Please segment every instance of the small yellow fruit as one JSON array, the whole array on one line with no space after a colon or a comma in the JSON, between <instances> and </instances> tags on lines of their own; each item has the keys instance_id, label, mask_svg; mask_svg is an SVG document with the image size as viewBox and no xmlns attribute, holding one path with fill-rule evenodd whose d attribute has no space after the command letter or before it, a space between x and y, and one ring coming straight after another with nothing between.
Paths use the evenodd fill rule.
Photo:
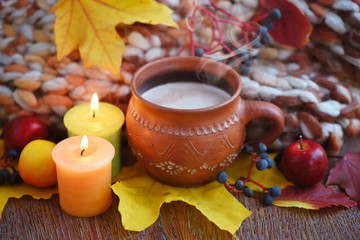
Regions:
<instances>
[{"instance_id":1,"label":"small yellow fruit","mask_svg":"<svg viewBox=\"0 0 360 240\"><path fill-rule=\"evenodd\" d=\"M35 140L30 142L25 146L20 155L19 160L18 167L19 173L22 179L27 183L34 186L41 187L48 187L53 185L57 183L56 167L55 163L52 158L52 151L56 144L50 141L44 140Z\"/></svg>"}]
</instances>

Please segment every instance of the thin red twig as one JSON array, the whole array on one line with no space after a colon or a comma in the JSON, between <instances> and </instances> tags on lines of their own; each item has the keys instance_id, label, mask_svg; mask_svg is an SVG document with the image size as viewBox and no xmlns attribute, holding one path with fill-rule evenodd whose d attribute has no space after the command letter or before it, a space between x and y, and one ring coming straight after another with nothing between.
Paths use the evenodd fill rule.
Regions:
<instances>
[{"instance_id":1,"label":"thin red twig","mask_svg":"<svg viewBox=\"0 0 360 240\"><path fill-rule=\"evenodd\" d=\"M210 55L220 46L228 52L230 57L234 57L235 62L240 62L235 53L224 41L224 34L221 28L221 23L232 25L241 29L244 37L243 41L241 45L247 45L251 42L250 37L257 33L257 28L254 23L263 19L268 16L268 14L258 17L254 20L250 22L251 23L243 21L234 15L227 11L219 7L214 0L210 0L210 8L206 8L199 4L195 1L193 1L194 9L190 17L189 25L190 37L190 43L181 48L177 54L178 55L182 54L186 49L190 49L190 53L193 57L195 54L195 48L202 48L205 52L206 55ZM200 22L195 20L198 15L208 18L209 21L211 21L211 29L212 33L210 42L205 46L195 43L195 23ZM221 13L230 18L226 19L217 16L217 12Z\"/></svg>"}]
</instances>

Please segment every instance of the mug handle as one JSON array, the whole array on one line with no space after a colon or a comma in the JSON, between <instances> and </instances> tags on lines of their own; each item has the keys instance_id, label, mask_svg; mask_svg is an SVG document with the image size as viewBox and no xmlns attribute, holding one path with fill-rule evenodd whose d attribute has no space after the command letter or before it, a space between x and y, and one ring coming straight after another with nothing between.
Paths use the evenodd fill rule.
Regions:
<instances>
[{"instance_id":1,"label":"mug handle","mask_svg":"<svg viewBox=\"0 0 360 240\"><path fill-rule=\"evenodd\" d=\"M284 126L284 122L285 122L283 113L281 109L275 105L267 102L261 101L244 101L244 112L245 118L244 116L245 125L252 120L259 118L264 118L271 119L273 122L272 127L266 132L249 143L251 145L261 142L268 146L278 138L281 134L283 130Z\"/></svg>"}]
</instances>

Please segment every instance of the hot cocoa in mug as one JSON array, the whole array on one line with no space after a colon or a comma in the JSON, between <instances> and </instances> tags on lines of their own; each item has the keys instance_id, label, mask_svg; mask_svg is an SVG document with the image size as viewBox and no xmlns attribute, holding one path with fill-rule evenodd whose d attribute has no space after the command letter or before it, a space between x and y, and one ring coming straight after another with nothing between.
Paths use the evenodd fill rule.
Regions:
<instances>
[{"instance_id":1,"label":"hot cocoa in mug","mask_svg":"<svg viewBox=\"0 0 360 240\"><path fill-rule=\"evenodd\" d=\"M185 187L199 186L215 179L216 175L227 168L240 152L245 136L245 127L248 122L257 118L267 118L272 120L272 127L262 136L258 138L262 143L271 144L281 133L284 126L284 118L281 110L276 106L267 102L255 101L246 101L240 98L241 84L240 75L228 65L210 59L197 57L170 57L151 62L140 68L134 75L131 85L132 96L130 100L126 117L126 126L128 143L137 160L154 178L171 185Z\"/></svg>"},{"instance_id":2,"label":"hot cocoa in mug","mask_svg":"<svg viewBox=\"0 0 360 240\"><path fill-rule=\"evenodd\" d=\"M223 102L232 96L225 91L221 89L205 83L197 82L188 82L180 81L178 82L171 82L159 85L148 90L143 93L142 96L145 100L161 106L178 109L195 109L209 107Z\"/></svg>"}]
</instances>

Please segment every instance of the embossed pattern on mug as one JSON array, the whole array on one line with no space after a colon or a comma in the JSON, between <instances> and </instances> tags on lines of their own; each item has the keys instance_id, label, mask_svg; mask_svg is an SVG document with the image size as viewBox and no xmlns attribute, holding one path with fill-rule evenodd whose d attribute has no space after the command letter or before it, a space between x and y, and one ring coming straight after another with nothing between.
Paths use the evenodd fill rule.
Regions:
<instances>
[{"instance_id":1,"label":"embossed pattern on mug","mask_svg":"<svg viewBox=\"0 0 360 240\"><path fill-rule=\"evenodd\" d=\"M170 126L160 125L156 125L149 120L140 115L133 107L134 106L130 105L129 109L132 116L138 123L147 128L156 132L160 132L164 134L175 135L190 136L199 135L197 136L203 135L207 135L211 133L215 133L220 132L239 122L239 118L237 114L233 113L230 118L226 119L221 122L215 123L209 126L201 126L185 128L174 128Z\"/></svg>"},{"instance_id":2,"label":"embossed pattern on mug","mask_svg":"<svg viewBox=\"0 0 360 240\"><path fill-rule=\"evenodd\" d=\"M134 155L146 162L149 166L157 168L170 175L176 175L181 173L185 173L193 175L199 171L213 171L220 167L228 167L237 156L237 146L230 139L227 134L223 135L221 138L217 138L208 145L207 149L201 151L196 145L196 140L193 141L191 138L186 138L186 136L198 136L218 133L223 131L238 123L240 118L235 113L228 119L210 126L203 126L184 128L175 128L167 126L149 127L154 125L148 120L143 118L130 104L129 109L132 116L140 126L138 129L130 134L135 143L131 149ZM148 130L163 134L168 135L170 141L165 141L161 143L154 143L150 135L143 134L144 130L140 128L142 127ZM196 163L203 162L199 167L189 168L183 165L176 160L176 153L181 153L179 152L186 153L188 159L183 159L184 162L191 161ZM153 158L158 160L155 162L144 158L143 154L140 149L139 149L134 146L148 146L156 156ZM170 139L172 135L179 136L183 136L184 140L180 145L172 143ZM209 163L214 155L223 155L223 161L216 164Z\"/></svg>"}]
</instances>

